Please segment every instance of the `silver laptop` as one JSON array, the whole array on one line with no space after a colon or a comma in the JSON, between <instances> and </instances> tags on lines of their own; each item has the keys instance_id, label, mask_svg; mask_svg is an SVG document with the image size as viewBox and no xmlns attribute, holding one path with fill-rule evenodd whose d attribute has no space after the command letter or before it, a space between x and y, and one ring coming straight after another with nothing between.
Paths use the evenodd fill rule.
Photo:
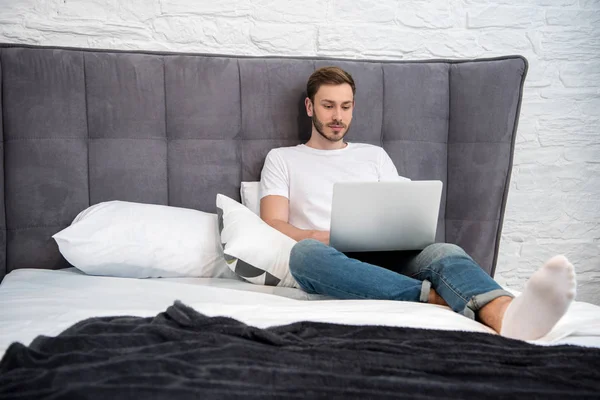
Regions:
<instances>
[{"instance_id":1,"label":"silver laptop","mask_svg":"<svg viewBox=\"0 0 600 400\"><path fill-rule=\"evenodd\" d=\"M341 252L420 250L435 242L442 190L442 181L395 181L393 182L367 182L335 183L333 189L333 195L330 234L330 245Z\"/></svg>"}]
</instances>

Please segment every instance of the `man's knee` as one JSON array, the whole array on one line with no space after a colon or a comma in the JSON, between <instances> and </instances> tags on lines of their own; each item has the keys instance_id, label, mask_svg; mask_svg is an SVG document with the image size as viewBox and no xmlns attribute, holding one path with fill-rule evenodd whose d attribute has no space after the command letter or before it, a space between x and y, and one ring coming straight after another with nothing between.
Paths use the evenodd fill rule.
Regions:
<instances>
[{"instance_id":1,"label":"man's knee","mask_svg":"<svg viewBox=\"0 0 600 400\"><path fill-rule=\"evenodd\" d=\"M313 239L305 239L296 243L292 248L291 252L291 256L296 256L301 255L311 254L318 250L319 248L324 246L323 243Z\"/></svg>"},{"instance_id":2,"label":"man's knee","mask_svg":"<svg viewBox=\"0 0 600 400\"><path fill-rule=\"evenodd\" d=\"M448 243L435 243L428 246L423 250L422 255L427 258L432 262L438 261L445 258L452 257L463 257L470 258L468 254L459 246L454 244Z\"/></svg>"},{"instance_id":3,"label":"man's knee","mask_svg":"<svg viewBox=\"0 0 600 400\"><path fill-rule=\"evenodd\" d=\"M309 258L316 256L325 244L313 239L305 239L298 242L292 247L290 255L289 265L292 272L297 271L301 269L310 263Z\"/></svg>"}]
</instances>

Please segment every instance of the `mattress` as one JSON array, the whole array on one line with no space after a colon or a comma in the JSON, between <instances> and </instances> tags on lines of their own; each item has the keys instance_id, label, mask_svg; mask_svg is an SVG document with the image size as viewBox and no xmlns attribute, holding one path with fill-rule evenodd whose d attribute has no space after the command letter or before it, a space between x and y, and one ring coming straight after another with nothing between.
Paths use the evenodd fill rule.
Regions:
<instances>
[{"instance_id":1,"label":"mattress","mask_svg":"<svg viewBox=\"0 0 600 400\"><path fill-rule=\"evenodd\" d=\"M89 276L74 269L58 270L19 269L8 274L0 285L0 356L15 340L28 346L37 335L54 336L77 322L90 317L123 315L149 317L161 312L178 300L209 316L227 316L259 328L278 326L301 321L327 322L354 325L380 325L495 333L486 326L457 314L446 307L419 303L371 300L338 300L309 295L298 289L259 286L233 279L210 279L188 278L166 279L137 279ZM548 335L531 343L542 345L573 344L600 348L600 307L584 302L574 302L568 312Z\"/></svg>"}]
</instances>

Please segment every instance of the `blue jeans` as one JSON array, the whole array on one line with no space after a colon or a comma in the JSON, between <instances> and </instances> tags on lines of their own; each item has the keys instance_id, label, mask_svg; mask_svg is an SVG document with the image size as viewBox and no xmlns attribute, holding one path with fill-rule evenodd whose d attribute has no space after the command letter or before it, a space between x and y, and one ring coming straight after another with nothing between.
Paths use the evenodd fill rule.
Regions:
<instances>
[{"instance_id":1,"label":"blue jeans","mask_svg":"<svg viewBox=\"0 0 600 400\"><path fill-rule=\"evenodd\" d=\"M418 252L399 252L400 266L399 273L349 257L333 248L315 240L307 239L299 242L292 248L290 259L290 271L302 289L309 293L325 295L342 299L368 299L428 302L430 288L434 289L454 311L474 320L478 310L497 297L504 296L514 297L511 293L504 290L461 248L453 244L435 243Z\"/></svg>"}]
</instances>

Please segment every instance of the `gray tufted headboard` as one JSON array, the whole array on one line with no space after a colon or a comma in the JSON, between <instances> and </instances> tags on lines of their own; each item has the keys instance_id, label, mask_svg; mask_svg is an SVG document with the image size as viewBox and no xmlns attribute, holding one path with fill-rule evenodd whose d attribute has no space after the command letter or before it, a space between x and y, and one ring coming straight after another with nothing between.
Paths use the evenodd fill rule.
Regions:
<instances>
[{"instance_id":1,"label":"gray tufted headboard","mask_svg":"<svg viewBox=\"0 0 600 400\"><path fill-rule=\"evenodd\" d=\"M440 179L444 185L437 240L462 245L492 276L494 271L512 164L512 157L527 62L520 56L481 60L439 60L419 62L213 56L209 55L72 49L0 44L0 70L2 95L0 99L0 132L2 139L3 172L0 176L0 278L16 268L39 268L56 269L68 266L50 235L68 226L76 215L91 204L114 199L179 206L214 212L217 192L239 199L240 182L258 180L265 156L272 147L295 145L308 139L311 125L303 106L307 78L318 66L337 65L352 73L357 84L356 109L348 140L383 145L394 161L400 174L415 179Z\"/></svg>"}]
</instances>

